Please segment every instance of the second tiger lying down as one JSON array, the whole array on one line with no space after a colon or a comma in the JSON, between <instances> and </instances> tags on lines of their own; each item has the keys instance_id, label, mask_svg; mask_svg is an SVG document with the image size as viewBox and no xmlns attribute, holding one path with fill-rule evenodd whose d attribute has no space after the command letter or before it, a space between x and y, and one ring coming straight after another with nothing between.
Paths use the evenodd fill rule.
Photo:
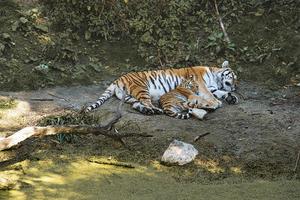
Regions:
<instances>
[{"instance_id":1,"label":"second tiger lying down","mask_svg":"<svg viewBox=\"0 0 300 200\"><path fill-rule=\"evenodd\" d=\"M191 114L200 119L204 119L203 118L207 112L201 108L211 109L214 105L214 102L206 99L200 96L199 95L199 84L191 78L185 80L176 88L165 94L161 96L160 100L160 104L163 109L164 113L172 117L180 119L186 119L190 118Z\"/></svg>"}]
</instances>

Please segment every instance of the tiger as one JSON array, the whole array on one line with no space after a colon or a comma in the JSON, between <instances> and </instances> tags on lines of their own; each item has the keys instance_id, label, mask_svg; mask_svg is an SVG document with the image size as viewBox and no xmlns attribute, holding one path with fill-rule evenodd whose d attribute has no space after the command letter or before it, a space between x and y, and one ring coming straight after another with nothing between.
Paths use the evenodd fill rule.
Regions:
<instances>
[{"instance_id":1,"label":"tiger","mask_svg":"<svg viewBox=\"0 0 300 200\"><path fill-rule=\"evenodd\" d=\"M125 74L113 81L96 102L85 108L85 112L89 112L101 106L106 101L114 95L119 99L123 99L125 103L131 103L133 108L140 112L147 115L164 113L162 109L157 107L152 103L158 101L162 95L174 89L178 86L185 80L192 76L199 86L199 91L202 97L213 102L212 110L222 106L222 102L219 100L224 100L230 104L234 104L238 102L238 98L232 94L236 87L237 77L233 70L229 66L229 61L224 61L221 68L217 67L199 66L180 68L174 68L137 72L132 72Z\"/></svg>"},{"instance_id":2,"label":"tiger","mask_svg":"<svg viewBox=\"0 0 300 200\"><path fill-rule=\"evenodd\" d=\"M182 81L182 82L179 86L167 93L161 96L159 100L160 105L166 115L179 119L189 119L191 114L194 115L195 109L192 108L199 108L197 109L206 108L211 108L212 106L212 102L203 98L199 95L199 86L197 82L192 79L192 76L191 79L187 79ZM203 109L201 116L196 116L197 118L202 119L204 119L203 118L207 112Z\"/></svg>"}]
</instances>

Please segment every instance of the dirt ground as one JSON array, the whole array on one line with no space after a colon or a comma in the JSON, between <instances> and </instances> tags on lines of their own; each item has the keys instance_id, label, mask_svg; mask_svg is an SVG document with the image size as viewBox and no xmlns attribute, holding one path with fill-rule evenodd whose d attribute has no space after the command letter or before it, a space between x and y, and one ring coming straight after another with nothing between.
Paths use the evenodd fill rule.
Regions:
<instances>
[{"instance_id":1,"label":"dirt ground","mask_svg":"<svg viewBox=\"0 0 300 200\"><path fill-rule=\"evenodd\" d=\"M231 199L235 196L240 199L281 199L286 196L290 199L296 199L300 198L299 187L299 167L294 171L300 140L299 132L300 128L300 87L290 87L277 91L272 91L250 82L242 82L238 90L243 96L238 105L227 105L207 115L207 119L200 121L196 119L184 120L174 119L164 115L146 116L136 112L127 104L123 106L123 116L116 126L120 133L146 133L154 136L150 138L129 138L125 140L127 147L122 146L119 142L100 136L89 135L72 137L69 142L60 143L57 136L30 139L9 151L0 152L1 164L1 175L16 180L15 190L0 191L0 197L17 197L21 199L41 199L45 198L62 199L66 198L83 199L91 199L97 198L114 199L120 194L126 199L164 199L168 193L176 199L200 199L208 198L213 199ZM27 125L34 125L38 119L50 114L57 114L71 110L78 110L88 102L93 102L105 88L106 82L98 85L71 87L63 87L27 92L0 92L0 96L16 98L17 104L12 109L1 109L0 127L2 134L9 134ZM159 161L164 151L173 139L177 139L194 144L199 151L199 155L192 163L182 167L174 166L163 166ZM102 122L108 119L119 104L119 100L112 98L92 115L100 116ZM137 168L131 169L91 163L86 160L91 157L107 160L115 160L134 164ZM192 142L195 137L206 132L210 134L196 142ZM48 102L31 100L36 98L53 100ZM213 196L217 191L219 195Z\"/></svg>"}]
</instances>

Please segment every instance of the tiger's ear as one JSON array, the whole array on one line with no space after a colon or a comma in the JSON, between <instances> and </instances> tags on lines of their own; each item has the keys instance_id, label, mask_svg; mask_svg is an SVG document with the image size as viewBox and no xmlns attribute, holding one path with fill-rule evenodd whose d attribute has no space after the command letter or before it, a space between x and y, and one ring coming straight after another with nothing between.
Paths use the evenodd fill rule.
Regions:
<instances>
[{"instance_id":1,"label":"tiger's ear","mask_svg":"<svg viewBox=\"0 0 300 200\"><path fill-rule=\"evenodd\" d=\"M222 68L229 68L229 62L226 60L225 60L222 65Z\"/></svg>"}]
</instances>

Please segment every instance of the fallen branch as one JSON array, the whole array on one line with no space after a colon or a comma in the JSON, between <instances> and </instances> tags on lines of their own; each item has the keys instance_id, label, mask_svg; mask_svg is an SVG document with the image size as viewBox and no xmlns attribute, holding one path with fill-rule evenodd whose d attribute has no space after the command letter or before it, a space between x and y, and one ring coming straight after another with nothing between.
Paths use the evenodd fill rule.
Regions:
<instances>
[{"instance_id":1,"label":"fallen branch","mask_svg":"<svg viewBox=\"0 0 300 200\"><path fill-rule=\"evenodd\" d=\"M224 37L227 43L231 43L231 42L226 31L225 27L223 23L222 18L220 15L218 8L218 6L216 0L214 0L214 3L215 9L219 22L224 35Z\"/></svg>"},{"instance_id":2,"label":"fallen branch","mask_svg":"<svg viewBox=\"0 0 300 200\"><path fill-rule=\"evenodd\" d=\"M122 162L112 161L106 161L94 159L87 159L88 162L97 163L97 164L110 165L121 167L128 168L135 168L135 166L129 163Z\"/></svg>"},{"instance_id":3,"label":"fallen branch","mask_svg":"<svg viewBox=\"0 0 300 200\"><path fill-rule=\"evenodd\" d=\"M14 189L17 184L17 181L9 178L4 177L0 177L0 190L7 190Z\"/></svg>"},{"instance_id":4,"label":"fallen branch","mask_svg":"<svg viewBox=\"0 0 300 200\"><path fill-rule=\"evenodd\" d=\"M0 139L0 151L8 149L31 137L41 136L54 135L61 133L66 134L87 134L102 135L116 140L124 144L123 138L130 137L152 137L152 135L143 134L137 133L119 134L117 130L112 127L122 116L121 108L124 102L123 98L117 109L115 116L104 125L98 126L78 125L56 126L48 126L44 127L36 126L27 127L20 130L8 137Z\"/></svg>"}]
</instances>

